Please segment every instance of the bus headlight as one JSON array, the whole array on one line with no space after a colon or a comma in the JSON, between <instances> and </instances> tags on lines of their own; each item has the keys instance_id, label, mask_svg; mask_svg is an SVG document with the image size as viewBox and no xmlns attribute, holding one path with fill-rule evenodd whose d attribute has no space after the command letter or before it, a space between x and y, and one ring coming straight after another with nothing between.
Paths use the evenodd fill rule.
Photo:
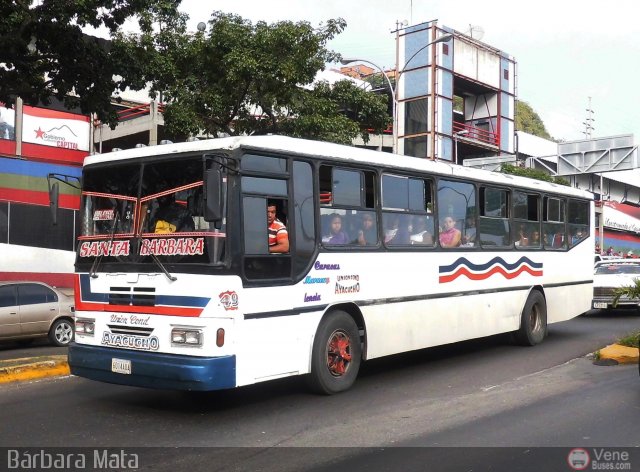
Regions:
<instances>
[{"instance_id":1,"label":"bus headlight","mask_svg":"<svg viewBox=\"0 0 640 472\"><path fill-rule=\"evenodd\" d=\"M80 335L93 336L95 332L95 319L76 318L75 323L75 333Z\"/></svg>"},{"instance_id":2,"label":"bus headlight","mask_svg":"<svg viewBox=\"0 0 640 472\"><path fill-rule=\"evenodd\" d=\"M201 346L202 342L203 334L201 329L173 328L171 332L171 343L175 345Z\"/></svg>"}]
</instances>

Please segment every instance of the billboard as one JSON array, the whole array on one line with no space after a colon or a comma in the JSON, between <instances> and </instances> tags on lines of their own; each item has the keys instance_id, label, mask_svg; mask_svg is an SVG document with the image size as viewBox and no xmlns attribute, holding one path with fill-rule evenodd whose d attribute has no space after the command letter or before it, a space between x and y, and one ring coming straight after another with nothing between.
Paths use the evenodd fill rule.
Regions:
<instances>
[{"instance_id":1,"label":"billboard","mask_svg":"<svg viewBox=\"0 0 640 472\"><path fill-rule=\"evenodd\" d=\"M88 116L53 110L28 106L23 106L23 115L22 142L59 148L67 150L88 152L90 148L90 120Z\"/></svg>"}]
</instances>

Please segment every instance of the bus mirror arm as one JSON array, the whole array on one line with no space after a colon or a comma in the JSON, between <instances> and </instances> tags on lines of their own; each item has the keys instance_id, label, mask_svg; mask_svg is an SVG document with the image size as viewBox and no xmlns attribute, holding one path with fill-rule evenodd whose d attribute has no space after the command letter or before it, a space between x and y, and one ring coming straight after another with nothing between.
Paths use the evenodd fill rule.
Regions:
<instances>
[{"instance_id":1,"label":"bus mirror arm","mask_svg":"<svg viewBox=\"0 0 640 472\"><path fill-rule=\"evenodd\" d=\"M47 180L49 195L49 204L51 212L53 225L57 225L57 219L59 203L59 182L64 183L75 189L80 190L80 180L78 177L64 174L49 173L47 176ZM79 183L75 184L71 180L75 180Z\"/></svg>"},{"instance_id":2,"label":"bus mirror arm","mask_svg":"<svg viewBox=\"0 0 640 472\"><path fill-rule=\"evenodd\" d=\"M205 221L212 222L216 225L222 221L222 173L219 166L215 166L206 170L204 183L205 187L204 192L205 201L204 214Z\"/></svg>"},{"instance_id":3,"label":"bus mirror arm","mask_svg":"<svg viewBox=\"0 0 640 472\"><path fill-rule=\"evenodd\" d=\"M52 225L57 225L57 221L59 200L59 182L53 182L49 187L49 203L51 212L52 220Z\"/></svg>"}]
</instances>

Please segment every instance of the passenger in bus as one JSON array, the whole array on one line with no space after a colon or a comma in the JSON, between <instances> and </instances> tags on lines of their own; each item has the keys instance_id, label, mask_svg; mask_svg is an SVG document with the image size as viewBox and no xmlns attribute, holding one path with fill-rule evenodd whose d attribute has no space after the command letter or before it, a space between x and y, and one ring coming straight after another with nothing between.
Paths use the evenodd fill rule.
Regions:
<instances>
[{"instance_id":1,"label":"passenger in bus","mask_svg":"<svg viewBox=\"0 0 640 472\"><path fill-rule=\"evenodd\" d=\"M450 215L444 218L439 236L440 245L447 248L458 247L461 243L461 232L455 227L456 223L454 219Z\"/></svg>"},{"instance_id":2,"label":"passenger in bus","mask_svg":"<svg viewBox=\"0 0 640 472\"><path fill-rule=\"evenodd\" d=\"M352 241L353 244L364 245L376 245L378 240L377 235L377 230L374 219L373 214L367 212L362 215L361 225L358 231L358 235L356 239Z\"/></svg>"},{"instance_id":3,"label":"passenger in bus","mask_svg":"<svg viewBox=\"0 0 640 472\"><path fill-rule=\"evenodd\" d=\"M158 206L153 215L152 230L157 233L191 232L195 230L195 225L192 217L186 206L176 202L174 193L166 195L162 196L157 199Z\"/></svg>"},{"instance_id":4,"label":"passenger in bus","mask_svg":"<svg viewBox=\"0 0 640 472\"><path fill-rule=\"evenodd\" d=\"M331 215L330 220L329 233L323 237L323 243L333 245L341 245L349 243L349 239L346 233L342 229L343 223L341 215L335 213Z\"/></svg>"},{"instance_id":5,"label":"passenger in bus","mask_svg":"<svg viewBox=\"0 0 640 472\"><path fill-rule=\"evenodd\" d=\"M410 237L410 241L412 245L433 245L433 239L432 235L427 228L427 217L421 216L417 216L412 227L412 231Z\"/></svg>"},{"instance_id":6,"label":"passenger in bus","mask_svg":"<svg viewBox=\"0 0 640 472\"><path fill-rule=\"evenodd\" d=\"M285 225L276 217L277 207L276 203L270 200L267 205L268 238L269 253L289 253L289 242L287 229Z\"/></svg>"},{"instance_id":7,"label":"passenger in bus","mask_svg":"<svg viewBox=\"0 0 640 472\"><path fill-rule=\"evenodd\" d=\"M475 245L476 235L475 219L473 216L469 216L466 221L466 226L464 235L462 239L462 245L467 247L471 246L471 247Z\"/></svg>"},{"instance_id":8,"label":"passenger in bus","mask_svg":"<svg viewBox=\"0 0 640 472\"><path fill-rule=\"evenodd\" d=\"M540 233L537 229L531 232L531 237L529 241L529 246L536 247L540 247L541 244L540 239Z\"/></svg>"},{"instance_id":9,"label":"passenger in bus","mask_svg":"<svg viewBox=\"0 0 640 472\"><path fill-rule=\"evenodd\" d=\"M526 235L524 225L521 224L520 226L519 224L517 236L518 238L515 243L516 246L528 246L529 244L529 240L527 236Z\"/></svg>"},{"instance_id":10,"label":"passenger in bus","mask_svg":"<svg viewBox=\"0 0 640 472\"><path fill-rule=\"evenodd\" d=\"M577 228L572 236L571 240L571 244L574 245L576 244L583 239L584 239L584 233L582 228Z\"/></svg>"},{"instance_id":11,"label":"passenger in bus","mask_svg":"<svg viewBox=\"0 0 640 472\"><path fill-rule=\"evenodd\" d=\"M392 246L395 245L410 245L411 219L411 215L387 213L382 216L386 224L384 239L385 244Z\"/></svg>"}]
</instances>

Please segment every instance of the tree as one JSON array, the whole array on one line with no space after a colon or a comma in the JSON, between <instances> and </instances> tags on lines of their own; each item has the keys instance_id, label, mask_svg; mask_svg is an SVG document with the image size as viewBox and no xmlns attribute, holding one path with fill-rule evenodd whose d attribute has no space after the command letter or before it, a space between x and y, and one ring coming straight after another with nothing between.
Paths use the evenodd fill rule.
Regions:
<instances>
[{"instance_id":1,"label":"tree","mask_svg":"<svg viewBox=\"0 0 640 472\"><path fill-rule=\"evenodd\" d=\"M118 119L110 103L114 93L125 88L140 89L144 87L140 65L122 53L128 53L128 48L116 42L110 42L83 34L82 28L89 26L96 28L105 27L113 37L126 20L140 14L147 15L152 12L177 15L177 7L182 0L78 0L72 1L44 0L33 2L29 0L0 1L0 91L0 101L11 106L19 96L29 104L49 104L53 97L61 100L69 110L79 107L83 113L95 112L99 119L115 127Z\"/></svg>"},{"instance_id":2,"label":"tree","mask_svg":"<svg viewBox=\"0 0 640 472\"><path fill-rule=\"evenodd\" d=\"M620 298L626 298L632 300L640 299L640 278L634 278L632 284L614 289L614 296L612 305L614 308L617 307Z\"/></svg>"},{"instance_id":3,"label":"tree","mask_svg":"<svg viewBox=\"0 0 640 472\"><path fill-rule=\"evenodd\" d=\"M569 182L565 179L561 177L553 176L541 170L530 168L526 168L515 166L508 164L501 164L500 172L508 174L522 176L539 180L546 181L562 185L569 186Z\"/></svg>"},{"instance_id":4,"label":"tree","mask_svg":"<svg viewBox=\"0 0 640 472\"><path fill-rule=\"evenodd\" d=\"M516 129L543 138L553 140L553 139L547 131L543 122L537 113L533 110L529 104L523 101L517 101L515 121Z\"/></svg>"},{"instance_id":5,"label":"tree","mask_svg":"<svg viewBox=\"0 0 640 472\"><path fill-rule=\"evenodd\" d=\"M216 136L220 134L234 135L275 133L350 144L360 133L367 140L369 130L380 133L390 121L384 98L363 91L349 81L341 81L331 86L326 83L312 85L317 72L330 62L335 62L340 56L326 48L327 42L341 32L346 25L343 19L330 20L315 30L308 22L285 21L269 24L261 21L253 24L237 15L214 11L205 32L187 33L185 19L169 15L160 19L163 26L157 35L149 30L139 35L121 36L121 44L127 44L131 55L147 65L145 80L151 83L151 92L165 100L165 130L169 136L179 140L201 133Z\"/></svg>"}]
</instances>

